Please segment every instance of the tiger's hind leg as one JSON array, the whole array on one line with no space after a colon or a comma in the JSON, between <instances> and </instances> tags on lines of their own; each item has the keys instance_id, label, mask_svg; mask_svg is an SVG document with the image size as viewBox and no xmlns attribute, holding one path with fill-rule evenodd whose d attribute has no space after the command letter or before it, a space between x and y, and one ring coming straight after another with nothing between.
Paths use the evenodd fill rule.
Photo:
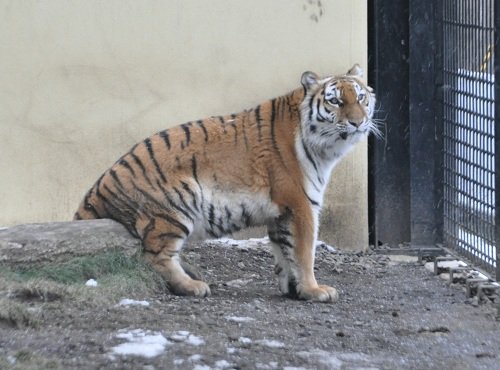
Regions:
<instances>
[{"instance_id":1,"label":"tiger's hind leg","mask_svg":"<svg viewBox=\"0 0 500 370\"><path fill-rule=\"evenodd\" d=\"M273 244L273 250L276 262L275 271L278 277L281 292L293 298L326 302L335 302L338 298L338 294L335 288L325 285L318 285L314 275L314 265L315 239L314 216L309 208L304 207L296 211L289 210L274 220L268 227L269 235L270 239ZM310 217L306 217L308 212Z\"/></svg>"},{"instance_id":2,"label":"tiger's hind leg","mask_svg":"<svg viewBox=\"0 0 500 370\"><path fill-rule=\"evenodd\" d=\"M211 294L209 286L203 281L194 279L190 276L196 275L190 271L186 272L182 266L184 264L181 260L179 254L190 232L188 226L182 221L176 219L172 216L166 215L155 215L154 217L138 221L138 228L141 232L144 249L144 255L146 259L152 266L157 271L165 278L170 289L174 294L183 295L205 297Z\"/></svg>"}]
</instances>

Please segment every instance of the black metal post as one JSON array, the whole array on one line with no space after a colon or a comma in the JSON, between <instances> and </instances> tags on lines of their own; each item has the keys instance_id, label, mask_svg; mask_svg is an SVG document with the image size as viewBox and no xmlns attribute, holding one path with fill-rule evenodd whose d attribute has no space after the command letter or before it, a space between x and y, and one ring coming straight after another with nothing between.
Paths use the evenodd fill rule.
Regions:
<instances>
[{"instance_id":1,"label":"black metal post","mask_svg":"<svg viewBox=\"0 0 500 370\"><path fill-rule=\"evenodd\" d=\"M436 65L437 54L441 52L436 46L439 38L438 28L435 21L435 8L440 3L433 0L409 0L409 47L410 51L409 66L409 87L410 149L411 207L411 242L413 246L432 246L441 241L443 216L441 203L442 175L441 167L442 159L442 122L437 111L440 106L437 87L439 83Z\"/></svg>"},{"instance_id":2,"label":"black metal post","mask_svg":"<svg viewBox=\"0 0 500 370\"><path fill-rule=\"evenodd\" d=\"M496 258L496 280L500 280L500 7L497 3L493 4L494 10L494 80L495 112L495 137L494 141L495 145L495 236Z\"/></svg>"},{"instance_id":3,"label":"black metal post","mask_svg":"<svg viewBox=\"0 0 500 370\"><path fill-rule=\"evenodd\" d=\"M369 207L370 243L376 246L381 243L396 246L401 243L410 241L410 215L409 122L408 101L409 97L408 74L408 1L368 0L369 19L368 52L368 82L375 90L377 97L376 118L383 121L384 125L380 127L385 136L381 141L372 137L369 140Z\"/></svg>"}]
</instances>

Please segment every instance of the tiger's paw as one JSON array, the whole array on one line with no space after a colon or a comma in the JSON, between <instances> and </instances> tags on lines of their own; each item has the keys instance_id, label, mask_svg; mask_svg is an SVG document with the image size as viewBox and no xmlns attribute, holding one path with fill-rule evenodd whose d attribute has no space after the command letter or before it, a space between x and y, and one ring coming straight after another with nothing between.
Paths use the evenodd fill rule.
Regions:
<instances>
[{"instance_id":1,"label":"tiger's paw","mask_svg":"<svg viewBox=\"0 0 500 370\"><path fill-rule=\"evenodd\" d=\"M337 290L335 288L325 285L318 285L317 287L309 288L305 288L303 287L299 288L298 295L300 299L315 301L322 302L330 302L332 303L337 301L339 297Z\"/></svg>"},{"instance_id":2,"label":"tiger's paw","mask_svg":"<svg viewBox=\"0 0 500 370\"><path fill-rule=\"evenodd\" d=\"M211 292L209 286L204 281L198 280L189 279L175 284L171 283L170 288L174 294L179 295L187 296L204 297L210 296Z\"/></svg>"}]
</instances>

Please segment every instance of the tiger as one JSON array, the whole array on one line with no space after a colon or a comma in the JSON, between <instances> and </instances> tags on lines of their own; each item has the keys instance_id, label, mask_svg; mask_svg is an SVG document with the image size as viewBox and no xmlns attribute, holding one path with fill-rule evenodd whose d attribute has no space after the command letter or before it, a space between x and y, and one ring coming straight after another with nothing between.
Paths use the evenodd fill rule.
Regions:
<instances>
[{"instance_id":1,"label":"tiger","mask_svg":"<svg viewBox=\"0 0 500 370\"><path fill-rule=\"evenodd\" d=\"M144 259L163 277L172 294L205 297L211 294L210 287L181 262L180 252L188 241L218 238L249 227L265 225L274 257L274 270L282 294L296 299L335 303L339 295L334 287L318 284L314 272L315 251L318 231L318 220L323 201L323 196L333 168L355 144L372 133L379 135L380 131L372 118L376 99L373 89L364 82L362 69L357 63L345 74L320 78L315 72L305 71L301 77L301 87L239 113L191 121L159 132L136 144L103 173L84 197L74 216L74 220L109 218L123 224L130 233L142 241Z\"/></svg>"}]
</instances>

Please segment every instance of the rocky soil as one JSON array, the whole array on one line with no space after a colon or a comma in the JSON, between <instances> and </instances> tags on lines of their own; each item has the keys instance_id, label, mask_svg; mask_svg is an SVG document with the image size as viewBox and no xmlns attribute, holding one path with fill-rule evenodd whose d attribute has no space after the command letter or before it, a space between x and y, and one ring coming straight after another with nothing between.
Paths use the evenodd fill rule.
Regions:
<instances>
[{"instance_id":1,"label":"rocky soil","mask_svg":"<svg viewBox=\"0 0 500 370\"><path fill-rule=\"evenodd\" d=\"M345 253L318 248L316 270L318 281L336 286L340 294L340 301L334 304L313 303L288 299L279 294L273 271L273 258L265 241L242 242L210 242L189 247L185 254L190 263L198 266L212 289L212 296L205 299L178 297L164 292L153 296L122 297L130 300L105 307L66 300L41 301L34 299L25 303L40 313L38 326L19 327L0 321L0 368L123 369L418 369L500 369L500 322L495 320L495 308L490 304L475 306L466 298L462 286L449 286L418 263L405 260L395 262L382 255Z\"/></svg>"}]
</instances>

